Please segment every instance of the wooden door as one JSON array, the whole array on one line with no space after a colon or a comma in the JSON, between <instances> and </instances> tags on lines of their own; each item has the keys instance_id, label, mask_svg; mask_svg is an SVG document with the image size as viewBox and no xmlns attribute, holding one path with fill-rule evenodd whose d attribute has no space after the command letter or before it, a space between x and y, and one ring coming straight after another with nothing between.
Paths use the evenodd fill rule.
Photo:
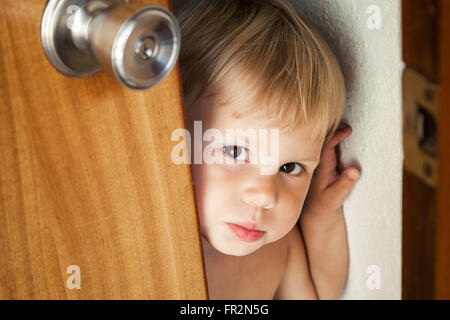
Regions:
<instances>
[{"instance_id":1,"label":"wooden door","mask_svg":"<svg viewBox=\"0 0 450 320\"><path fill-rule=\"evenodd\" d=\"M416 106L418 111L424 104L433 107L437 113L433 116L422 116L422 129L428 127L428 136L435 135L429 142L438 142L431 149L431 155L423 152L416 152L420 139L407 141L408 126L418 128L412 123L405 121L404 135L405 149L405 167L403 177L403 291L402 295L404 299L450 299L450 135L450 40L450 0L402 0L403 57L406 64L404 83L404 114ZM434 121L436 127L432 130Z\"/></svg>"},{"instance_id":2,"label":"wooden door","mask_svg":"<svg viewBox=\"0 0 450 320\"><path fill-rule=\"evenodd\" d=\"M102 72L86 78L71 78L61 74L47 60L40 42L40 23L46 0L19 1L15 0L0 0L0 299L208 299L191 173L189 165L176 165L171 160L171 150L177 142L171 141L172 130L185 127L182 90L178 63L167 77L155 87L144 91L134 91L123 86L114 78ZM172 10L170 0L131 1L156 5ZM79 288L68 285L76 274Z\"/></svg>"}]
</instances>

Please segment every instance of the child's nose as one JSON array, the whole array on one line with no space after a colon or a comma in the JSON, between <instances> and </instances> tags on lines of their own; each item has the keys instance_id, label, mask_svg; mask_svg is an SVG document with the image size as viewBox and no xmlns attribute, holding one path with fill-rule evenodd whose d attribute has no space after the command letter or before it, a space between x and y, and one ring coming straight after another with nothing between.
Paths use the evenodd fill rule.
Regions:
<instances>
[{"instance_id":1,"label":"child's nose","mask_svg":"<svg viewBox=\"0 0 450 320\"><path fill-rule=\"evenodd\" d=\"M243 202L253 206L257 206L266 209L271 209L274 207L277 200L277 194L276 187L273 180L272 176L260 176L255 182L245 188L242 194L241 198Z\"/></svg>"}]
</instances>

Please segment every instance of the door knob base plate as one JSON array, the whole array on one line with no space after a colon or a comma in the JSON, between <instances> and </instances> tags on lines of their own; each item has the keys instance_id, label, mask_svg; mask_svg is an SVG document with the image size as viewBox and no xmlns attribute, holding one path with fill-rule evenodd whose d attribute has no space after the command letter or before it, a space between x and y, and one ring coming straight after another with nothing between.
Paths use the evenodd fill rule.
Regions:
<instances>
[{"instance_id":1,"label":"door knob base plate","mask_svg":"<svg viewBox=\"0 0 450 320\"><path fill-rule=\"evenodd\" d=\"M81 43L80 38L80 33L83 29L87 29L87 25L89 22L90 15L109 6L122 4L129 2L126 0L99 0L95 1L85 0L49 0L46 6L42 17L41 28L41 39L44 50L48 59L57 70L68 76L75 77L82 77L91 75L97 72L101 69L92 52L85 47L86 43Z\"/></svg>"}]
</instances>

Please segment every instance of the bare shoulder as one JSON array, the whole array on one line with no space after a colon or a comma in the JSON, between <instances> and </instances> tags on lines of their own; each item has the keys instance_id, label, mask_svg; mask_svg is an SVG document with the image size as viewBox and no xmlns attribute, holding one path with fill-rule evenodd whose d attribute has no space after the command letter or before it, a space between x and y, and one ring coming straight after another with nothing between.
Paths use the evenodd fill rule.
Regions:
<instances>
[{"instance_id":1,"label":"bare shoulder","mask_svg":"<svg viewBox=\"0 0 450 320\"><path fill-rule=\"evenodd\" d=\"M311 279L303 240L298 226L296 224L292 229L285 237L288 248L288 254L285 271L276 292L274 299L279 300L292 300L317 299L317 295L313 283Z\"/></svg>"}]
</instances>

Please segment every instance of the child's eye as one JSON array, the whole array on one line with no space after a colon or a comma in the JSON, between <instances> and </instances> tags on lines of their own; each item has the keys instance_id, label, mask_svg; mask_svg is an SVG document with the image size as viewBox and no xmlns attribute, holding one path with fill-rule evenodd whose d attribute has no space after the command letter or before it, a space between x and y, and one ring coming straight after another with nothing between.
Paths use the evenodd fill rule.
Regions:
<instances>
[{"instance_id":1,"label":"child's eye","mask_svg":"<svg viewBox=\"0 0 450 320\"><path fill-rule=\"evenodd\" d=\"M223 148L223 152L227 154L229 156L234 159L241 160L243 161L248 160L248 154L244 147L236 146L224 146Z\"/></svg>"},{"instance_id":2,"label":"child's eye","mask_svg":"<svg viewBox=\"0 0 450 320\"><path fill-rule=\"evenodd\" d=\"M287 163L280 167L280 170L289 174L294 175L298 174L302 171L307 171L298 163Z\"/></svg>"}]
</instances>

